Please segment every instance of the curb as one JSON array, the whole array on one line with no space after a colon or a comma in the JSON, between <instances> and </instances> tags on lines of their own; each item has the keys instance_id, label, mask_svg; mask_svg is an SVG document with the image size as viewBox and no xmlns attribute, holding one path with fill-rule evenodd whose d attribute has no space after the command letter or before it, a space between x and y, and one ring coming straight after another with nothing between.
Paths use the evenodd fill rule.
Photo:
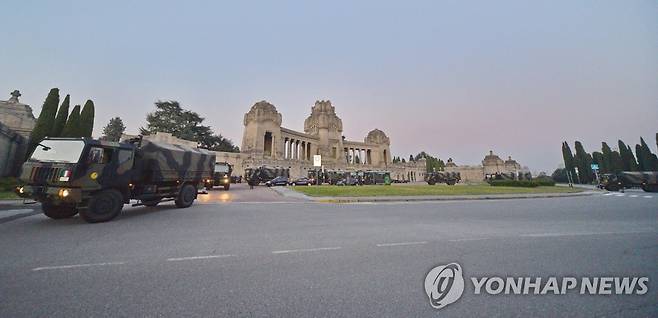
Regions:
<instances>
[{"instance_id":1,"label":"curb","mask_svg":"<svg viewBox=\"0 0 658 318\"><path fill-rule=\"evenodd\" d=\"M393 196L385 197L310 197L302 194L307 201L312 201L320 203L348 203L371 202L416 202L439 201L464 201L487 200L516 199L530 199L549 198L572 197L590 196L599 193L592 191L586 191L575 193L557 193L527 194L522 195L512 194L470 195L450 196L403 196L397 197ZM285 196L282 192L281 194Z\"/></svg>"}]
</instances>

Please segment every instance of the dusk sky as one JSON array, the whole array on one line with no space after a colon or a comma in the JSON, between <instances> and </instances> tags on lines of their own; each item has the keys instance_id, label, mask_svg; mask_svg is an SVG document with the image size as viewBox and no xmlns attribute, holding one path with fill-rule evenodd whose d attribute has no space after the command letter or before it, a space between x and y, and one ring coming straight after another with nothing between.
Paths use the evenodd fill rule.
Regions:
<instances>
[{"instance_id":1,"label":"dusk sky","mask_svg":"<svg viewBox=\"0 0 658 318\"><path fill-rule=\"evenodd\" d=\"M532 170L552 172L561 162L560 142L581 140L589 152L599 149L601 140L616 145L618 137L633 145L643 136L655 152L655 135L658 130L658 1L635 1L276 1L186 2L144 1L4 1L0 28L0 99L7 100L11 91L18 88L23 94L21 101L32 106L37 116L49 89L55 87L72 96L72 104L83 104L88 97L96 103L96 136L111 117L121 116L131 133L136 133L156 100L174 100L205 117L214 130L241 145L243 116L256 101L269 100L283 115L283 126L301 131L315 99L330 99L343 121L345 137L361 141L371 129L380 128L390 136L393 155L404 156L424 150L459 164L478 164L490 149L505 158L510 155Z\"/></svg>"}]
</instances>

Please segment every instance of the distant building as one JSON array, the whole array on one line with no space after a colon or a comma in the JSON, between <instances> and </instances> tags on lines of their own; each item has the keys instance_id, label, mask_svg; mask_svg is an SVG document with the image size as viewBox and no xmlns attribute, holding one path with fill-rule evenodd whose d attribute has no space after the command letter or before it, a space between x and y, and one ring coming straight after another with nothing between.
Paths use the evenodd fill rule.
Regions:
<instances>
[{"instance_id":1,"label":"distant building","mask_svg":"<svg viewBox=\"0 0 658 318\"><path fill-rule=\"evenodd\" d=\"M36 120L29 105L20 103L19 98L21 96L20 91L16 90L11 93L10 99L6 101L0 101L0 176L12 176L17 174L20 164L22 164L27 149L27 145L31 132L36 124Z\"/></svg>"},{"instance_id":2,"label":"distant building","mask_svg":"<svg viewBox=\"0 0 658 318\"><path fill-rule=\"evenodd\" d=\"M463 182L481 182L494 176L497 174L514 174L518 176L519 173L525 173L529 172L528 167L523 167L509 156L507 160L503 160L491 151L483 158L481 165L458 165L453 162L452 158L448 159L448 162L446 163L445 170L451 172L459 172Z\"/></svg>"},{"instance_id":3,"label":"distant building","mask_svg":"<svg viewBox=\"0 0 658 318\"><path fill-rule=\"evenodd\" d=\"M392 163L389 137L380 129L372 129L362 141L347 140L343 135L343 124L330 101L317 101L311 109L311 113L305 121L303 132L287 128L282 126L282 116L273 105L265 101L261 101L254 104L244 116L243 121L244 127L241 153L217 152L217 162L227 162L234 165L234 175L243 175L246 168L263 165L276 166L290 169L291 178L307 176L309 170L315 169L313 161L315 155L321 155L322 168L348 171L365 170L390 170L392 178L414 181L423 181L426 171L426 159L404 163ZM172 143L185 143L190 141L179 140L169 134L159 133L145 138L156 139Z\"/></svg>"},{"instance_id":4,"label":"distant building","mask_svg":"<svg viewBox=\"0 0 658 318\"><path fill-rule=\"evenodd\" d=\"M14 90L11 94L10 100L4 101L0 100L0 123L4 124L8 128L28 139L36 123L36 120L33 114L32 109L29 105L20 103L19 98L21 95L18 90Z\"/></svg>"}]
</instances>

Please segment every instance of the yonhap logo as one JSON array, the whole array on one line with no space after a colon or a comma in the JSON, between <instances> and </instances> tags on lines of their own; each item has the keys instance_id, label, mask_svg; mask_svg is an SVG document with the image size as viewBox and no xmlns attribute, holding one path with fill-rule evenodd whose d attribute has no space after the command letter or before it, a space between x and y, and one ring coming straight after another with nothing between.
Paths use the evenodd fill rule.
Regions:
<instances>
[{"instance_id":1,"label":"yonhap logo","mask_svg":"<svg viewBox=\"0 0 658 318\"><path fill-rule=\"evenodd\" d=\"M461 296L464 290L464 279L462 274L462 270L460 265L456 263L450 263L450 264L438 266L429 271L425 279L425 290L429 298L431 306L436 309L440 309L458 300Z\"/></svg>"}]
</instances>

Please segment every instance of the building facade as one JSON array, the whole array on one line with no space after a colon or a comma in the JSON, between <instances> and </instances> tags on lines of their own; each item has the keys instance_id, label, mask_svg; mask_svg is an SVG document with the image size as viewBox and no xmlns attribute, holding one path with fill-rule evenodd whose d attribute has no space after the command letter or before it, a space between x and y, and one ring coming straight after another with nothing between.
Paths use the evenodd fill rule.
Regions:
<instances>
[{"instance_id":1,"label":"building facade","mask_svg":"<svg viewBox=\"0 0 658 318\"><path fill-rule=\"evenodd\" d=\"M0 101L0 176L13 176L17 174L20 166L26 154L30 134L36 124L36 120L29 105L20 103L19 98L21 95L19 91L15 90L10 95L10 99L6 101Z\"/></svg>"},{"instance_id":2,"label":"building facade","mask_svg":"<svg viewBox=\"0 0 658 318\"><path fill-rule=\"evenodd\" d=\"M343 124L330 101L317 101L311 108L311 112L304 124L304 132L282 127L282 114L278 112L275 106L265 101L261 101L254 104L244 116L243 120L244 128L240 153L216 152L216 162L227 162L233 165L233 175L244 175L245 169L264 165L280 167L289 169L291 178L307 176L309 170L318 169L314 165L314 155L321 155L321 168L335 170L353 171L362 170L390 170L392 178L402 180L423 181L426 171L425 159L412 162L400 163L392 163L389 137L380 129L372 129L362 141L347 140L343 135ZM179 139L167 133L158 133L144 138L158 140L170 143L196 146L193 142ZM123 139L134 136L124 135Z\"/></svg>"},{"instance_id":3,"label":"building facade","mask_svg":"<svg viewBox=\"0 0 658 318\"><path fill-rule=\"evenodd\" d=\"M526 173L530 171L527 167L523 167L509 156L507 160L503 160L491 150L488 155L485 156L480 165L458 165L453 162L452 158L448 159L445 168L446 171L451 172L459 172L463 182L481 182L497 174L513 174Z\"/></svg>"}]
</instances>

